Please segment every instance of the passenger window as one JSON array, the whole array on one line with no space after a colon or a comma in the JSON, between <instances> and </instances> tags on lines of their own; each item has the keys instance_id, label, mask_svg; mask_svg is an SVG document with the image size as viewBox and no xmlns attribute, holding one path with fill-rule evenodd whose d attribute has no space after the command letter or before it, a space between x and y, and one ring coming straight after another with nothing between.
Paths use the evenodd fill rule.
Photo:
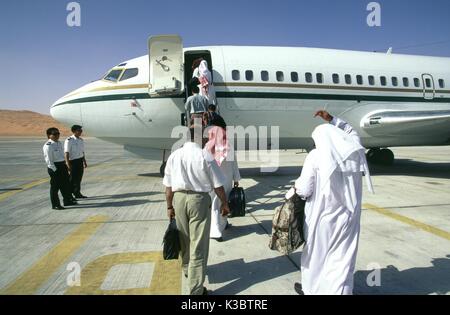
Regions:
<instances>
[{"instance_id":1,"label":"passenger window","mask_svg":"<svg viewBox=\"0 0 450 315\"><path fill-rule=\"evenodd\" d=\"M284 80L284 73L281 71L277 71L276 73L276 77L278 82L283 82Z\"/></svg>"},{"instance_id":2,"label":"passenger window","mask_svg":"<svg viewBox=\"0 0 450 315\"><path fill-rule=\"evenodd\" d=\"M418 78L414 78L414 86L416 87L420 87L420 80Z\"/></svg>"},{"instance_id":3,"label":"passenger window","mask_svg":"<svg viewBox=\"0 0 450 315\"><path fill-rule=\"evenodd\" d=\"M425 80L426 86L427 88L431 88L432 87L431 80L432 79L426 78Z\"/></svg>"},{"instance_id":4,"label":"passenger window","mask_svg":"<svg viewBox=\"0 0 450 315\"><path fill-rule=\"evenodd\" d=\"M291 81L294 82L298 82L299 79L298 74L297 72L291 72Z\"/></svg>"},{"instance_id":5,"label":"passenger window","mask_svg":"<svg viewBox=\"0 0 450 315\"><path fill-rule=\"evenodd\" d=\"M332 79L333 79L333 83L338 84L340 83L340 79L339 74L333 74Z\"/></svg>"},{"instance_id":6,"label":"passenger window","mask_svg":"<svg viewBox=\"0 0 450 315\"><path fill-rule=\"evenodd\" d=\"M443 79L439 79L439 87L443 89L444 87L445 89L445 83Z\"/></svg>"},{"instance_id":7,"label":"passenger window","mask_svg":"<svg viewBox=\"0 0 450 315\"><path fill-rule=\"evenodd\" d=\"M387 84L387 78L385 76L381 76L380 78L380 82L382 86L386 86Z\"/></svg>"},{"instance_id":8,"label":"passenger window","mask_svg":"<svg viewBox=\"0 0 450 315\"><path fill-rule=\"evenodd\" d=\"M118 79L123 70L124 69L117 69L115 70L111 70L104 78L104 80L115 82L117 82Z\"/></svg>"},{"instance_id":9,"label":"passenger window","mask_svg":"<svg viewBox=\"0 0 450 315\"><path fill-rule=\"evenodd\" d=\"M396 77L392 77L392 85L394 86L398 86L398 78Z\"/></svg>"},{"instance_id":10,"label":"passenger window","mask_svg":"<svg viewBox=\"0 0 450 315\"><path fill-rule=\"evenodd\" d=\"M269 81L269 75L268 71L261 71L261 80L264 81Z\"/></svg>"},{"instance_id":11,"label":"passenger window","mask_svg":"<svg viewBox=\"0 0 450 315\"><path fill-rule=\"evenodd\" d=\"M363 85L363 79L362 75L358 75L356 76L357 82L358 85Z\"/></svg>"},{"instance_id":12,"label":"passenger window","mask_svg":"<svg viewBox=\"0 0 450 315\"><path fill-rule=\"evenodd\" d=\"M371 76L368 77L369 85L374 86L375 84L375 77L371 75Z\"/></svg>"},{"instance_id":13,"label":"passenger window","mask_svg":"<svg viewBox=\"0 0 450 315\"><path fill-rule=\"evenodd\" d=\"M311 83L313 82L313 78L312 73L308 73L310 72L306 73L305 74L305 79L307 83Z\"/></svg>"},{"instance_id":14,"label":"passenger window","mask_svg":"<svg viewBox=\"0 0 450 315\"><path fill-rule=\"evenodd\" d=\"M352 79L350 74L346 74L345 76L345 80L346 84L352 84Z\"/></svg>"},{"instance_id":15,"label":"passenger window","mask_svg":"<svg viewBox=\"0 0 450 315\"><path fill-rule=\"evenodd\" d=\"M405 77L403 79L403 86L405 87L409 87L409 79Z\"/></svg>"},{"instance_id":16,"label":"passenger window","mask_svg":"<svg viewBox=\"0 0 450 315\"><path fill-rule=\"evenodd\" d=\"M120 79L120 81L124 81L137 76L138 74L138 68L133 68L129 69L126 69Z\"/></svg>"},{"instance_id":17,"label":"passenger window","mask_svg":"<svg viewBox=\"0 0 450 315\"><path fill-rule=\"evenodd\" d=\"M321 73L317 73L316 75L316 79L317 83L318 83L322 84L323 82L323 74Z\"/></svg>"},{"instance_id":18,"label":"passenger window","mask_svg":"<svg viewBox=\"0 0 450 315\"><path fill-rule=\"evenodd\" d=\"M232 79L236 81L240 80L240 71L238 70L233 70L232 73Z\"/></svg>"},{"instance_id":19,"label":"passenger window","mask_svg":"<svg viewBox=\"0 0 450 315\"><path fill-rule=\"evenodd\" d=\"M253 81L253 71L249 70L248 69L245 73L246 79L248 81Z\"/></svg>"}]
</instances>

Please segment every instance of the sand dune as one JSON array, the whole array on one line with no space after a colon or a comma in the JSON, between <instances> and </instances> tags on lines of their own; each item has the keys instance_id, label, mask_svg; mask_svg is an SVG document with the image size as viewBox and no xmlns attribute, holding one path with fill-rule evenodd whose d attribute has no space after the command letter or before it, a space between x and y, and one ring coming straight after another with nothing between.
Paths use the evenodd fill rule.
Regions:
<instances>
[{"instance_id":1,"label":"sand dune","mask_svg":"<svg viewBox=\"0 0 450 315\"><path fill-rule=\"evenodd\" d=\"M53 127L59 128L63 136L71 135L70 130L56 121L51 116L29 111L0 110L0 136L19 136L46 137L45 133L48 128Z\"/></svg>"}]
</instances>

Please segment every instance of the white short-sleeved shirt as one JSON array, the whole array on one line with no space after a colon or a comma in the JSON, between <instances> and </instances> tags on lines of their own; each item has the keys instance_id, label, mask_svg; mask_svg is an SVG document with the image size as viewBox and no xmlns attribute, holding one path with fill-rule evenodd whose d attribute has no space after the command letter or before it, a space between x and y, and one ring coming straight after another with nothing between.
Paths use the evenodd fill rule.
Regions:
<instances>
[{"instance_id":1,"label":"white short-sleeved shirt","mask_svg":"<svg viewBox=\"0 0 450 315\"><path fill-rule=\"evenodd\" d=\"M78 138L73 135L72 136L66 139L65 142L64 147L64 151L65 153L69 153L69 159L70 161L82 158L84 157L84 141L82 138Z\"/></svg>"},{"instance_id":2,"label":"white short-sleeved shirt","mask_svg":"<svg viewBox=\"0 0 450 315\"><path fill-rule=\"evenodd\" d=\"M172 153L167 162L164 175L163 185L167 187L171 187L173 192L180 191L211 192L214 188L218 188L225 185L225 178L217 163L211 155L198 144L191 142L186 142L183 147Z\"/></svg>"},{"instance_id":3,"label":"white short-sleeved shirt","mask_svg":"<svg viewBox=\"0 0 450 315\"><path fill-rule=\"evenodd\" d=\"M43 148L44 158L48 168L53 169L51 170L56 171L56 167L54 163L61 162L65 161L64 160L64 155L62 143L58 141L56 142L50 139L44 144Z\"/></svg>"}]
</instances>

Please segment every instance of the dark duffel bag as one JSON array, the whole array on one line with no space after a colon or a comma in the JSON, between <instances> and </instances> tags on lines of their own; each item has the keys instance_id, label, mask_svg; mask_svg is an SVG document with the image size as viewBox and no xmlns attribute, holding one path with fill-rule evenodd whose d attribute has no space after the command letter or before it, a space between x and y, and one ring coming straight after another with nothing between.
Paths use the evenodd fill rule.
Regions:
<instances>
[{"instance_id":1,"label":"dark duffel bag","mask_svg":"<svg viewBox=\"0 0 450 315\"><path fill-rule=\"evenodd\" d=\"M229 199L230 217L241 217L245 216L245 212L246 204L244 189L240 187L234 187L231 191L229 195Z\"/></svg>"},{"instance_id":2,"label":"dark duffel bag","mask_svg":"<svg viewBox=\"0 0 450 315\"><path fill-rule=\"evenodd\" d=\"M163 241L163 256L164 260L174 260L178 259L180 250L180 247L179 232L177 228L175 219L172 219L170 222L168 227L165 233Z\"/></svg>"}]
</instances>

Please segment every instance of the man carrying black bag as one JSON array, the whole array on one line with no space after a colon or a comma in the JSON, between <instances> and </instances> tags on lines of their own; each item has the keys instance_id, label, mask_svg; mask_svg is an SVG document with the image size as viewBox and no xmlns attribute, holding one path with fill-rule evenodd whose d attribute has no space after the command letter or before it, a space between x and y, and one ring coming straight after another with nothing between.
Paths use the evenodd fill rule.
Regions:
<instances>
[{"instance_id":1,"label":"man carrying black bag","mask_svg":"<svg viewBox=\"0 0 450 315\"><path fill-rule=\"evenodd\" d=\"M213 157L201 147L207 142L199 143L194 142L194 130L197 129L199 139L202 139L202 125L190 129L191 142L185 143L183 147L172 153L167 162L163 183L166 188L166 196L168 211L168 215L171 219L176 218L176 224L179 231L182 261L184 275L188 278L189 289L190 295L205 295L208 291L202 286L205 280L207 263L209 251L209 238L211 219L211 199L209 194L213 189L219 197L222 203L221 209L222 215L227 215L229 210L224 189L225 179Z\"/></svg>"},{"instance_id":2,"label":"man carrying black bag","mask_svg":"<svg viewBox=\"0 0 450 315\"><path fill-rule=\"evenodd\" d=\"M179 256L180 248L179 232L177 228L175 219L171 219L168 227L165 233L164 238L163 256L164 260L177 260Z\"/></svg>"}]
</instances>

